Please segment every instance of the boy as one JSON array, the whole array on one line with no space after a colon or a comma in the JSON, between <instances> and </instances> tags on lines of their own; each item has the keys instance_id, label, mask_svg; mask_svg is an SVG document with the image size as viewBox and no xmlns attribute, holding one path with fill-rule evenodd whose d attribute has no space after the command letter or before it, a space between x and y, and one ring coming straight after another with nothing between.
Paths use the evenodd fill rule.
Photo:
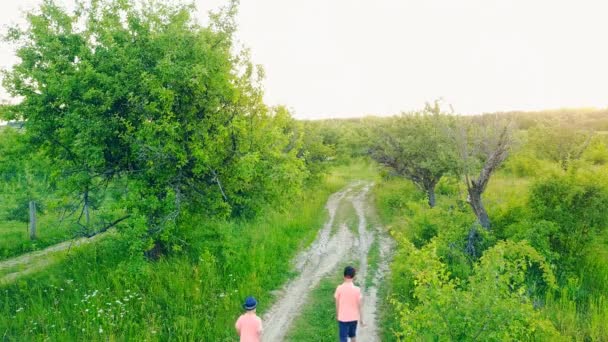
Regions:
<instances>
[{"instance_id":1,"label":"boy","mask_svg":"<svg viewBox=\"0 0 608 342\"><path fill-rule=\"evenodd\" d=\"M356 335L357 325L359 321L363 327L365 325L361 316L362 297L360 288L354 285L353 281L356 272L354 268L348 265L344 270L344 280L343 284L339 285L336 290L334 295L336 302L336 309L339 328L339 336L340 342L346 342L349 337L351 342L356 342Z\"/></svg>"},{"instance_id":2,"label":"boy","mask_svg":"<svg viewBox=\"0 0 608 342\"><path fill-rule=\"evenodd\" d=\"M258 342L261 340L262 330L262 322L260 318L256 315L257 302L255 298L250 296L246 298L243 308L247 311L240 316L236 322L235 327L240 337L240 342Z\"/></svg>"}]
</instances>

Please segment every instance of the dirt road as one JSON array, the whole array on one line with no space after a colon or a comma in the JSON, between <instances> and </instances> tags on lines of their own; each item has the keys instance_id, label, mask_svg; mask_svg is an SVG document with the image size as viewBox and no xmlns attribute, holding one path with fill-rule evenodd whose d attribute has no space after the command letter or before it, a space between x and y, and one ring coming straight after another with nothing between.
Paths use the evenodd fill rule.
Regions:
<instances>
[{"instance_id":1,"label":"dirt road","mask_svg":"<svg viewBox=\"0 0 608 342\"><path fill-rule=\"evenodd\" d=\"M359 261L358 279L365 281L368 272L373 275L371 287L366 288L361 284L365 299L364 304L363 315L366 321L366 326L359 328L358 341L379 341L379 336L376 320L378 285L388 269L388 263L391 245L391 240L383 234L381 227L368 228L368 217L373 209L369 201L369 191L374 184L363 182L354 182L341 191L332 195L327 202L328 219L318 234L316 239L310 247L299 254L294 261L295 267L299 274L284 287L280 293L276 302L263 317L265 323L263 341L270 342L283 341L288 333L294 320L298 317L312 290L318 285L321 280L332 272L338 272L337 266L342 262L355 260ZM353 218L337 215L343 201L348 201L352 203L357 219L356 227L348 227L346 222ZM379 261L377 269L368 269L368 255L375 238L379 240ZM336 222L338 216L343 222Z\"/></svg>"}]
</instances>

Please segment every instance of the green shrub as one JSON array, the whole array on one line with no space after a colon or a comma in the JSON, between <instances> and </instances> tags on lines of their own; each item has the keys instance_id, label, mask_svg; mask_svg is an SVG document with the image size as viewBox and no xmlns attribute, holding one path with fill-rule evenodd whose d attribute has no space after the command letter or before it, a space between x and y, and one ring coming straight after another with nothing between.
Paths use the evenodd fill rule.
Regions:
<instances>
[{"instance_id":1,"label":"green shrub","mask_svg":"<svg viewBox=\"0 0 608 342\"><path fill-rule=\"evenodd\" d=\"M607 176L599 173L572 173L564 175L556 175L533 184L530 195L530 210L534 219L552 222L559 228L556 232L552 232L549 236L552 252L561 256L561 265L567 270L574 270L578 261L592 240L598 236L605 233L608 220L608 187Z\"/></svg>"},{"instance_id":2,"label":"green shrub","mask_svg":"<svg viewBox=\"0 0 608 342\"><path fill-rule=\"evenodd\" d=\"M443 176L439 181L436 186L436 193L441 195L450 196L456 196L460 194L462 185L461 181L456 177Z\"/></svg>"},{"instance_id":3,"label":"green shrub","mask_svg":"<svg viewBox=\"0 0 608 342\"><path fill-rule=\"evenodd\" d=\"M596 137L592 143L585 152L583 156L585 160L595 165L604 165L608 163L608 147L606 142Z\"/></svg>"},{"instance_id":4,"label":"green shrub","mask_svg":"<svg viewBox=\"0 0 608 342\"><path fill-rule=\"evenodd\" d=\"M392 301L399 313L400 329L397 333L398 338L405 340L499 341L510 340L564 340L551 322L541 316L540 312L534 309L531 299L528 295L526 276L532 264L542 271L541 281L547 286L555 287L555 280L549 266L541 255L525 243L501 242L489 249L475 266L473 274L467 279L452 278L446 266L440 259L436 252L435 242L430 243L421 249L417 249L406 240L401 239L400 243L406 255L405 260L411 269L408 281L413 285L410 289L414 301L401 301L396 298Z\"/></svg>"}]
</instances>

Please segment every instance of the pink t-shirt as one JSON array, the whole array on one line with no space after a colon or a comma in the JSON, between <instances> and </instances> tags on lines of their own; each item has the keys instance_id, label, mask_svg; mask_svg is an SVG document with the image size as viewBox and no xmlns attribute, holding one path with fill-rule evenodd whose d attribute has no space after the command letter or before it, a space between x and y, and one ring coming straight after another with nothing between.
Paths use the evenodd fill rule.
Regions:
<instances>
[{"instance_id":1,"label":"pink t-shirt","mask_svg":"<svg viewBox=\"0 0 608 342\"><path fill-rule=\"evenodd\" d=\"M239 317L235 325L236 329L239 334L241 342L259 342L261 337L262 329L262 321L257 315L249 313L245 313Z\"/></svg>"},{"instance_id":2,"label":"pink t-shirt","mask_svg":"<svg viewBox=\"0 0 608 342\"><path fill-rule=\"evenodd\" d=\"M338 313L337 317L338 321L344 322L359 321L360 319L360 315L359 306L362 299L360 288L354 285L352 281L346 281L337 287L334 296L338 305Z\"/></svg>"}]
</instances>

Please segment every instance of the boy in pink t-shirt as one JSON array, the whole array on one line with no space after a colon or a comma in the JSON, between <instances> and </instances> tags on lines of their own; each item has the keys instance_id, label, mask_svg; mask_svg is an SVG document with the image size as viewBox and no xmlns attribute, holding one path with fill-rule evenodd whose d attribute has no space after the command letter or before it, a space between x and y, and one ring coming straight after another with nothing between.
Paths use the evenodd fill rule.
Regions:
<instances>
[{"instance_id":1,"label":"boy in pink t-shirt","mask_svg":"<svg viewBox=\"0 0 608 342\"><path fill-rule=\"evenodd\" d=\"M339 285L336 290L334 295L336 302L336 309L339 328L339 337L341 342L346 342L348 337L352 342L356 342L356 334L358 322L361 322L361 326L365 326L361 315L362 297L360 288L354 285L353 281L356 272L354 268L348 265L344 270L344 280L343 284Z\"/></svg>"},{"instance_id":2,"label":"boy in pink t-shirt","mask_svg":"<svg viewBox=\"0 0 608 342\"><path fill-rule=\"evenodd\" d=\"M250 296L246 298L243 308L247 311L240 316L236 322L235 327L240 337L240 342L258 342L261 340L262 330L262 321L256 314L257 300L256 302L255 298Z\"/></svg>"}]
</instances>

